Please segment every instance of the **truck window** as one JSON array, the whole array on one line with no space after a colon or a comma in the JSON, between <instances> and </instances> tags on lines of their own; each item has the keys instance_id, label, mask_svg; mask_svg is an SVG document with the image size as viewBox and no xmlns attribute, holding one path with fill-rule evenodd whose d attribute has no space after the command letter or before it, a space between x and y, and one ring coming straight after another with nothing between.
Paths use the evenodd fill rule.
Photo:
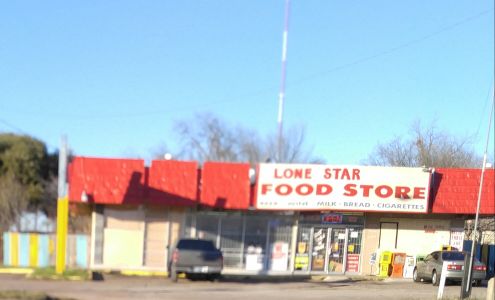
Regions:
<instances>
[{"instance_id":1,"label":"truck window","mask_svg":"<svg viewBox=\"0 0 495 300\"><path fill-rule=\"evenodd\" d=\"M203 250L210 251L217 250L211 241L203 240L195 240L191 239L187 240L186 239L184 240L180 240L178 244L177 248L187 250Z\"/></svg>"}]
</instances>

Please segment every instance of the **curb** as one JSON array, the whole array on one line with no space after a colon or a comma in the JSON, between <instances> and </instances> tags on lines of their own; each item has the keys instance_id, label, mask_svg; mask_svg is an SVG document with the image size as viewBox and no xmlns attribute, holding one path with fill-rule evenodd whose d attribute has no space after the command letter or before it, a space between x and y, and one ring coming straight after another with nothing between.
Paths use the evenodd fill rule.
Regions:
<instances>
[{"instance_id":1,"label":"curb","mask_svg":"<svg viewBox=\"0 0 495 300\"><path fill-rule=\"evenodd\" d=\"M145 277L149 276L166 277L168 276L168 272L164 271L153 271L133 270L123 270L119 272L121 273L119 274L126 276L141 276Z\"/></svg>"},{"instance_id":2,"label":"curb","mask_svg":"<svg viewBox=\"0 0 495 300\"><path fill-rule=\"evenodd\" d=\"M34 271L34 269L32 268L0 268L0 274L13 274L28 275L32 274Z\"/></svg>"},{"instance_id":3,"label":"curb","mask_svg":"<svg viewBox=\"0 0 495 300\"><path fill-rule=\"evenodd\" d=\"M311 280L316 281L333 282L350 281L354 282L363 281L386 281L386 279L384 278L379 277L375 276L359 275L313 275L315 276L311 276Z\"/></svg>"}]
</instances>

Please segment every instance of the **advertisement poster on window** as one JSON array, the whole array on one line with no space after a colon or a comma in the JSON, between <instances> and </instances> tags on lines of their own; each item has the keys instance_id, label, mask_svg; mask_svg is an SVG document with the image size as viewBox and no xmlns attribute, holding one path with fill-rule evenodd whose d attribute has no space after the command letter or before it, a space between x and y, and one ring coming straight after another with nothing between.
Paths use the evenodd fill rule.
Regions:
<instances>
[{"instance_id":1,"label":"advertisement poster on window","mask_svg":"<svg viewBox=\"0 0 495 300\"><path fill-rule=\"evenodd\" d=\"M297 251L295 259L295 270L300 270L307 271L309 267L309 263L308 242L309 242L305 236L303 236L301 241L298 242L297 247Z\"/></svg>"},{"instance_id":2,"label":"advertisement poster on window","mask_svg":"<svg viewBox=\"0 0 495 300\"><path fill-rule=\"evenodd\" d=\"M346 272L354 273L358 273L359 271L359 261L360 255L358 254L348 254L347 257L347 263Z\"/></svg>"},{"instance_id":3,"label":"advertisement poster on window","mask_svg":"<svg viewBox=\"0 0 495 300\"><path fill-rule=\"evenodd\" d=\"M320 229L315 229L313 238L312 261L312 271L323 271L325 267L325 258L327 239L327 228L318 228Z\"/></svg>"},{"instance_id":4,"label":"advertisement poster on window","mask_svg":"<svg viewBox=\"0 0 495 300\"><path fill-rule=\"evenodd\" d=\"M464 228L452 228L450 232L450 245L460 251L464 250L463 249L464 235Z\"/></svg>"},{"instance_id":5,"label":"advertisement poster on window","mask_svg":"<svg viewBox=\"0 0 495 300\"><path fill-rule=\"evenodd\" d=\"M274 271L286 271L288 266L288 259L289 247L288 243L284 242L275 242L272 247L271 264L271 270Z\"/></svg>"}]
</instances>

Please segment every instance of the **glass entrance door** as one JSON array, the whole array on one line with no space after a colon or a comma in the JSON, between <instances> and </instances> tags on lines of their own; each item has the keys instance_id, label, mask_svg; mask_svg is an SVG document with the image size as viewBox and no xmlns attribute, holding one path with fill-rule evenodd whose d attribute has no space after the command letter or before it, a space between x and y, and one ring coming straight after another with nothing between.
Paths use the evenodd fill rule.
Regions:
<instances>
[{"instance_id":1,"label":"glass entrance door","mask_svg":"<svg viewBox=\"0 0 495 300\"><path fill-rule=\"evenodd\" d=\"M344 273L345 270L344 265L344 259L347 241L346 243L346 228L332 228L330 236L330 241L328 255L328 273Z\"/></svg>"},{"instance_id":2,"label":"glass entrance door","mask_svg":"<svg viewBox=\"0 0 495 300\"><path fill-rule=\"evenodd\" d=\"M314 227L313 230L312 246L311 257L311 271L325 271L326 257L327 248L328 228L322 227Z\"/></svg>"},{"instance_id":3,"label":"glass entrance door","mask_svg":"<svg viewBox=\"0 0 495 300\"><path fill-rule=\"evenodd\" d=\"M346 272L353 273L359 273L359 266L361 259L361 248L362 228L334 228L327 226L318 226L304 225L299 228L298 233L297 243L294 268L295 271L300 271L342 274Z\"/></svg>"}]
</instances>

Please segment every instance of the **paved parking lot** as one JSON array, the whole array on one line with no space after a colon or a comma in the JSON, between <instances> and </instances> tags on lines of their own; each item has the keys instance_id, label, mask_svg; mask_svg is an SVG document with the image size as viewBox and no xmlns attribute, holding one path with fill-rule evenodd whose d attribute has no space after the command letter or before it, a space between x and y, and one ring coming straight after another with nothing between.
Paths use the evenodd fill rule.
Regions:
<instances>
[{"instance_id":1,"label":"paved parking lot","mask_svg":"<svg viewBox=\"0 0 495 300\"><path fill-rule=\"evenodd\" d=\"M42 292L52 297L68 299L191 299L211 300L216 299L236 300L253 299L261 300L276 299L292 300L316 299L436 299L438 288L426 283L414 283L410 280L403 279L397 280L388 279L384 281L351 279L342 276L336 277L328 277L324 280L304 280L292 281L280 280L262 281L239 277L234 279L227 278L218 282L180 280L175 284L164 278L127 277L106 275L104 281L55 281L26 279L22 276L6 275L0 275L0 291L15 290L21 290L31 292ZM460 293L460 285L451 285L446 287L444 294L445 299L456 299ZM475 287L472 294L473 298L486 300L486 287Z\"/></svg>"}]
</instances>

